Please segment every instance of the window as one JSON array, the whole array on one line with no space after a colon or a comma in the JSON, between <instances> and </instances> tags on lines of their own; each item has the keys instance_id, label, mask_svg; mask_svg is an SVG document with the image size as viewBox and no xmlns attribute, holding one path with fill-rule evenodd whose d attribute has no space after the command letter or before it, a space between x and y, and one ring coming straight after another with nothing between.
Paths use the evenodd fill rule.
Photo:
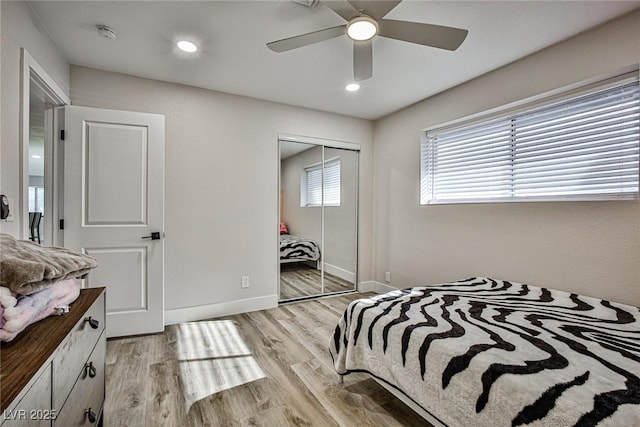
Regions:
<instances>
[{"instance_id":1,"label":"window","mask_svg":"<svg viewBox=\"0 0 640 427\"><path fill-rule=\"evenodd\" d=\"M421 145L421 204L486 202L491 201L599 200L610 199L638 199L640 127L640 91L637 71L560 98L539 102L533 107L522 109L506 116L481 119L471 124L426 132Z\"/></svg>"},{"instance_id":2,"label":"window","mask_svg":"<svg viewBox=\"0 0 640 427\"><path fill-rule=\"evenodd\" d=\"M341 198L341 170L339 158L334 158L324 162L324 177L322 171L322 165L318 164L310 165L304 169L303 180L301 195L302 206L321 206L324 192L324 206L340 206Z\"/></svg>"},{"instance_id":3,"label":"window","mask_svg":"<svg viewBox=\"0 0 640 427\"><path fill-rule=\"evenodd\" d=\"M44 187L29 186L29 212L39 212L44 213Z\"/></svg>"}]
</instances>

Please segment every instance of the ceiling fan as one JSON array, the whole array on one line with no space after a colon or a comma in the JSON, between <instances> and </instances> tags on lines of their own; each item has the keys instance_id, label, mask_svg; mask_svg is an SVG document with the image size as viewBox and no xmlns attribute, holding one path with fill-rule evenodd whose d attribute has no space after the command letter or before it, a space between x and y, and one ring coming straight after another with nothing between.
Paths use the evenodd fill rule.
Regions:
<instances>
[{"instance_id":1,"label":"ceiling fan","mask_svg":"<svg viewBox=\"0 0 640 427\"><path fill-rule=\"evenodd\" d=\"M372 77L372 40L376 35L394 39L454 51L460 46L468 34L468 30L430 24L384 19L382 18L403 0L374 0L370 1L360 0L327 0L321 2L347 21L346 24L267 43L267 47L276 52L283 52L334 38L345 34L353 40L353 53L354 75L355 81L362 81Z\"/></svg>"}]
</instances>

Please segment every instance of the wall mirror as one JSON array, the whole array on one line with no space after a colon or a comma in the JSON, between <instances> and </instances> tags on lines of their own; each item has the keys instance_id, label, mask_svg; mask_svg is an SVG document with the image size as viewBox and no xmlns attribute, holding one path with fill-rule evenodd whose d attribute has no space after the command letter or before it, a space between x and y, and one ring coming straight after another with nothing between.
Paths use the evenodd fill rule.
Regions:
<instances>
[{"instance_id":1,"label":"wall mirror","mask_svg":"<svg viewBox=\"0 0 640 427\"><path fill-rule=\"evenodd\" d=\"M45 223L44 217L45 211L45 189L50 185L45 186L45 160L50 154L50 149L45 155L45 137L52 129L52 116L50 112L56 105L32 78L30 84L29 123L28 170L28 216L29 239L40 244L45 244ZM47 138L47 145L50 143L49 138ZM50 230L46 230L48 236ZM50 240L46 242L50 246Z\"/></svg>"},{"instance_id":2,"label":"wall mirror","mask_svg":"<svg viewBox=\"0 0 640 427\"><path fill-rule=\"evenodd\" d=\"M56 186L56 174L54 156L56 150L55 135L56 108L71 102L65 93L24 48L21 51L21 169L21 237L42 245L51 245L60 244L60 238L56 241L53 237L60 232L54 229L57 203L54 193Z\"/></svg>"},{"instance_id":3,"label":"wall mirror","mask_svg":"<svg viewBox=\"0 0 640 427\"><path fill-rule=\"evenodd\" d=\"M279 248L279 301L290 301L312 297L354 291L357 283L357 245L358 163L359 147L353 144L299 137L280 137Z\"/></svg>"}]
</instances>

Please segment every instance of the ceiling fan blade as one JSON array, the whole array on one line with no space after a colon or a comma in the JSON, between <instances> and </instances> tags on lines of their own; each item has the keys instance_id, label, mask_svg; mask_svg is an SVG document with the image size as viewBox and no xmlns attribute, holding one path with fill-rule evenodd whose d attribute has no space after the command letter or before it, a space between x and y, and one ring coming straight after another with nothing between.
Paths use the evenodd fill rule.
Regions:
<instances>
[{"instance_id":1,"label":"ceiling fan blade","mask_svg":"<svg viewBox=\"0 0 640 427\"><path fill-rule=\"evenodd\" d=\"M468 30L430 24L391 20L381 20L378 24L379 26L378 35L389 38L449 50L456 50L462 43L468 34Z\"/></svg>"},{"instance_id":2,"label":"ceiling fan blade","mask_svg":"<svg viewBox=\"0 0 640 427\"><path fill-rule=\"evenodd\" d=\"M268 48L275 52L282 52L313 44L343 35L345 34L346 24L344 25L338 26L288 38L268 43L267 44Z\"/></svg>"},{"instance_id":3,"label":"ceiling fan blade","mask_svg":"<svg viewBox=\"0 0 640 427\"><path fill-rule=\"evenodd\" d=\"M351 5L358 11L362 11L366 14L378 20L382 19L386 15L403 0L377 0L373 1L355 0L350 0Z\"/></svg>"},{"instance_id":4,"label":"ceiling fan blade","mask_svg":"<svg viewBox=\"0 0 640 427\"><path fill-rule=\"evenodd\" d=\"M324 4L344 19L348 21L354 17L359 16L359 12L346 0L327 0L321 2Z\"/></svg>"},{"instance_id":5,"label":"ceiling fan blade","mask_svg":"<svg viewBox=\"0 0 640 427\"><path fill-rule=\"evenodd\" d=\"M372 40L368 40L366 41L354 41L353 45L354 77L354 81L362 81L372 77L372 64L373 60L372 55Z\"/></svg>"}]
</instances>

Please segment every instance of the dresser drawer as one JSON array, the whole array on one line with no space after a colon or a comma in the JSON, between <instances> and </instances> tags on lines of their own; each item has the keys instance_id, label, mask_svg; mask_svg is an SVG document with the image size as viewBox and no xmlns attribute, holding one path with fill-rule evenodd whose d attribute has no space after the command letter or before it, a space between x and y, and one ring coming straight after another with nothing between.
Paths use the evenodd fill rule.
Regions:
<instances>
[{"instance_id":1,"label":"dresser drawer","mask_svg":"<svg viewBox=\"0 0 640 427\"><path fill-rule=\"evenodd\" d=\"M3 427L30 427L51 426L52 420L56 414L51 409L51 367L49 363L44 370L15 407L4 411L2 420L6 421L0 425Z\"/></svg>"},{"instance_id":2,"label":"dresser drawer","mask_svg":"<svg viewBox=\"0 0 640 427\"><path fill-rule=\"evenodd\" d=\"M59 348L53 360L53 410L60 411L64 404L86 362L103 332L105 327L105 295L103 292L90 307Z\"/></svg>"},{"instance_id":3,"label":"dresser drawer","mask_svg":"<svg viewBox=\"0 0 640 427\"><path fill-rule=\"evenodd\" d=\"M96 422L101 412L103 406L105 395L105 370L106 342L105 333L103 333L100 338L94 350L88 358L86 364L91 363L95 370L95 376L92 377L89 373L89 369L82 365L82 371L80 374L55 422L55 426L65 427L88 426L93 425L88 415L89 410L95 414Z\"/></svg>"}]
</instances>

